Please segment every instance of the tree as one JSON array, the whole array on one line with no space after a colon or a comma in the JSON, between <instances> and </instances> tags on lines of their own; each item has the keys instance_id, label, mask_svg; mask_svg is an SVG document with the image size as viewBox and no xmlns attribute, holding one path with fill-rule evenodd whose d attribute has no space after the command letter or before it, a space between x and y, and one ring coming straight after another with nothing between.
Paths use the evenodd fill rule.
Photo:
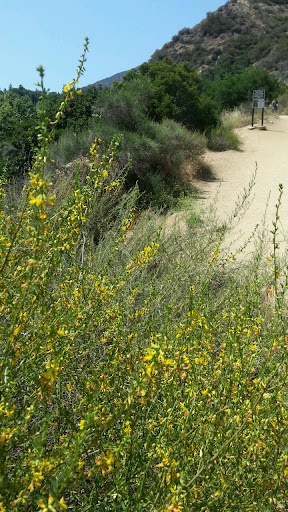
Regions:
<instances>
[{"instance_id":1,"label":"tree","mask_svg":"<svg viewBox=\"0 0 288 512\"><path fill-rule=\"evenodd\" d=\"M265 89L266 93L266 98L270 101L281 92L281 85L275 76L265 71L255 67L250 67L237 74L230 74L225 76L221 79L218 79L213 82L207 82L206 91L209 97L216 101L218 106L218 110L221 111L224 109L232 109L247 101L252 101L252 91L255 89Z\"/></svg>"},{"instance_id":2,"label":"tree","mask_svg":"<svg viewBox=\"0 0 288 512\"><path fill-rule=\"evenodd\" d=\"M11 90L0 95L0 175L3 167L8 168L10 175L14 172L23 172L29 168L31 164L33 155L33 148L37 145L36 130L35 130L37 123L36 108L31 99L26 95L20 96Z\"/></svg>"},{"instance_id":3,"label":"tree","mask_svg":"<svg viewBox=\"0 0 288 512\"><path fill-rule=\"evenodd\" d=\"M201 79L195 70L189 64L185 63L178 65L170 59L166 58L159 62L145 63L140 66L139 70L139 74L148 78L151 95L151 99L148 108L148 114L151 119L159 122L165 118L172 119L184 125L190 129L203 131L217 123L217 118L215 106L212 99L202 95L203 84ZM128 82L135 79L135 69L133 72L125 75L123 85Z\"/></svg>"}]
</instances>

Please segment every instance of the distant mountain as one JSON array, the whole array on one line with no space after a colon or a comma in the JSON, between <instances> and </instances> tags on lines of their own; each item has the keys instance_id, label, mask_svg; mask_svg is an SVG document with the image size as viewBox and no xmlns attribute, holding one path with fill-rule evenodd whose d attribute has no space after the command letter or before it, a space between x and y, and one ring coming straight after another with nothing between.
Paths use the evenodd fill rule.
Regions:
<instances>
[{"instance_id":1,"label":"distant mountain","mask_svg":"<svg viewBox=\"0 0 288 512\"><path fill-rule=\"evenodd\" d=\"M109 87L109 88L113 86L113 82L120 82L125 75L128 71L124 71L113 75L107 78L100 80L93 84L91 84L88 86L87 87L93 86L96 87L102 86L103 87Z\"/></svg>"},{"instance_id":2,"label":"distant mountain","mask_svg":"<svg viewBox=\"0 0 288 512\"><path fill-rule=\"evenodd\" d=\"M220 76L229 72L237 72L249 66L254 65L273 73L281 80L288 81L288 0L231 0L214 12L209 12L204 20L193 28L184 28L159 50L152 55L151 60L161 60L167 56L179 63L186 61L191 63L199 72L210 77Z\"/></svg>"}]
</instances>

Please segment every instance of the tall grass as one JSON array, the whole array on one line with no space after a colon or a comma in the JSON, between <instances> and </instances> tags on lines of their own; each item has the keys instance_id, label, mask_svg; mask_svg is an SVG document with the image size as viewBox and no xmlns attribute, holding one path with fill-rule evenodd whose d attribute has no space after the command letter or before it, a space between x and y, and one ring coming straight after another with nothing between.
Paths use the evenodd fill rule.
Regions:
<instances>
[{"instance_id":1,"label":"tall grass","mask_svg":"<svg viewBox=\"0 0 288 512\"><path fill-rule=\"evenodd\" d=\"M0 377L1 452L0 511L137 511L261 511L284 510L287 505L288 456L287 451L287 346L285 302L277 299L285 293L279 289L281 267L277 252L278 218L274 225L274 253L264 269L259 250L251 262L238 267L233 254L221 250L225 229L208 222L189 221L185 233L161 229L161 219L150 211L135 216L136 189L121 198L112 220L95 243L94 230L100 203L121 189L121 177L114 177L114 164L120 139L114 138L106 151L99 155L101 141L96 139L91 149L91 161L86 178L78 180L58 205L44 172L48 149L44 104L42 104L42 144L16 217L11 216L6 206L5 187L2 188L0 221L1 283ZM263 289L268 283L271 301L263 300Z\"/></svg>"},{"instance_id":2,"label":"tall grass","mask_svg":"<svg viewBox=\"0 0 288 512\"><path fill-rule=\"evenodd\" d=\"M248 107L250 106L246 106L246 108L237 108L231 111L223 111L221 116L221 120L224 125L229 127L233 129L240 128L246 126L248 126L251 122L251 108Z\"/></svg>"},{"instance_id":3,"label":"tall grass","mask_svg":"<svg viewBox=\"0 0 288 512\"><path fill-rule=\"evenodd\" d=\"M211 129L207 137L207 144L209 150L215 151L239 150L241 146L241 142L238 135L234 132L232 127L226 124L221 124Z\"/></svg>"}]
</instances>

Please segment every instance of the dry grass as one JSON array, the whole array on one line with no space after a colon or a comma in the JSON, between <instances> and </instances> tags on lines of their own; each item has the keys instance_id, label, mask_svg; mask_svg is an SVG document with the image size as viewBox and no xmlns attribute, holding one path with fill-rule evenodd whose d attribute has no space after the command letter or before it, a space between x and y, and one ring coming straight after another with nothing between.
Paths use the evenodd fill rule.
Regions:
<instances>
[{"instance_id":1,"label":"dry grass","mask_svg":"<svg viewBox=\"0 0 288 512\"><path fill-rule=\"evenodd\" d=\"M181 178L186 184L190 184L195 182L195 180L208 181L214 180L215 178L212 167L204 160L205 159L201 157L196 159L187 159L184 163L181 168Z\"/></svg>"},{"instance_id":2,"label":"dry grass","mask_svg":"<svg viewBox=\"0 0 288 512\"><path fill-rule=\"evenodd\" d=\"M232 129L240 128L249 125L251 122L251 114L247 111L238 108L232 111L224 111L221 116L221 120L224 125L227 126Z\"/></svg>"}]
</instances>

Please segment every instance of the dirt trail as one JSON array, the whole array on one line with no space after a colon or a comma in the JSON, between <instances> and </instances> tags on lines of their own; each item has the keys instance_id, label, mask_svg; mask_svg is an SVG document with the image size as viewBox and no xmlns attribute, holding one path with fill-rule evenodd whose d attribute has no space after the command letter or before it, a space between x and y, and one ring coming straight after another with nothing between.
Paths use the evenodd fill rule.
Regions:
<instances>
[{"instance_id":1,"label":"dirt trail","mask_svg":"<svg viewBox=\"0 0 288 512\"><path fill-rule=\"evenodd\" d=\"M254 198L249 208L228 239L232 251L241 246L246 239L252 234L256 224L261 224L265 212L268 199L270 195L266 216L267 233L270 241L272 240L271 232L273 219L275 221L275 207L278 197L278 184L283 184L284 189L280 211L281 234L278 238L282 241L281 246L284 250L284 240L288 232L288 116L280 116L267 125L267 131L257 129L249 131L247 126L236 130L243 143L241 151L229 151L221 153L207 152L205 159L213 167L217 180L213 182L201 182L198 186L201 198L199 202L201 209L205 211L210 203L214 201L217 195L217 202L216 207L217 215L221 221L226 220L233 211L239 194L248 186L257 165L257 171L256 180L252 194ZM249 253L252 249L252 241L245 252ZM238 242L233 241L235 237L239 238ZM267 252L271 252L271 247Z\"/></svg>"}]
</instances>

